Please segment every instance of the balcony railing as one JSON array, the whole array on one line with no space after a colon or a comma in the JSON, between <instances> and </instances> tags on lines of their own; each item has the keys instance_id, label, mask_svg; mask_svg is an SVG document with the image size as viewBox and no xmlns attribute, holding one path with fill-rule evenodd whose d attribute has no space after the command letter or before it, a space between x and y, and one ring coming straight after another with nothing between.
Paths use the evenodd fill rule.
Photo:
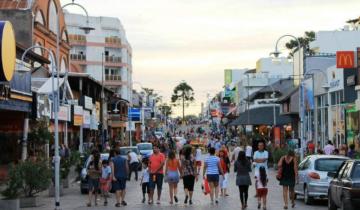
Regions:
<instances>
[{"instance_id":1,"label":"balcony railing","mask_svg":"<svg viewBox=\"0 0 360 210\"><path fill-rule=\"evenodd\" d=\"M117 37L106 37L105 39L105 43L108 44L112 44L121 45L121 39Z\"/></svg>"},{"instance_id":2,"label":"balcony railing","mask_svg":"<svg viewBox=\"0 0 360 210\"><path fill-rule=\"evenodd\" d=\"M86 36L84 35L73 34L69 34L69 41L72 42L86 42L87 40L86 41Z\"/></svg>"},{"instance_id":3,"label":"balcony railing","mask_svg":"<svg viewBox=\"0 0 360 210\"><path fill-rule=\"evenodd\" d=\"M82 54L71 54L70 56L71 60L81 61L85 61L86 59L86 55Z\"/></svg>"},{"instance_id":4,"label":"balcony railing","mask_svg":"<svg viewBox=\"0 0 360 210\"><path fill-rule=\"evenodd\" d=\"M119 75L105 75L105 80L110 81L121 81L121 76Z\"/></svg>"},{"instance_id":5,"label":"balcony railing","mask_svg":"<svg viewBox=\"0 0 360 210\"><path fill-rule=\"evenodd\" d=\"M121 57L113 56L105 56L105 60L106 62L115 63L121 63L122 61Z\"/></svg>"}]
</instances>

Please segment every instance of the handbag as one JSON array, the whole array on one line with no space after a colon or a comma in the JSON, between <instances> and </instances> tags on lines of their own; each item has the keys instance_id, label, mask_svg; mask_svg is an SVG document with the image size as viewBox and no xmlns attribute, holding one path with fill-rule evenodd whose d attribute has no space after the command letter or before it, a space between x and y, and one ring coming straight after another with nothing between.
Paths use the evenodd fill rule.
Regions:
<instances>
[{"instance_id":1,"label":"handbag","mask_svg":"<svg viewBox=\"0 0 360 210\"><path fill-rule=\"evenodd\" d=\"M210 193L210 187L208 182L207 179L205 179L203 180L202 189L203 193L206 195Z\"/></svg>"}]
</instances>

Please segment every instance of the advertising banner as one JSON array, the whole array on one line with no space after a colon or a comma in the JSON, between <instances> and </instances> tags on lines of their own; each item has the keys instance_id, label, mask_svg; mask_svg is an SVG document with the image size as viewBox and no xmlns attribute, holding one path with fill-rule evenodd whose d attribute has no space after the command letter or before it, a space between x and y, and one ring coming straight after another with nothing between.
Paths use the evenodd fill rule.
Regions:
<instances>
[{"instance_id":1,"label":"advertising banner","mask_svg":"<svg viewBox=\"0 0 360 210\"><path fill-rule=\"evenodd\" d=\"M58 120L63 121L70 121L71 118L70 107L69 105L63 105L59 107L58 118ZM52 116L52 119L54 119L54 116Z\"/></svg>"},{"instance_id":2,"label":"advertising banner","mask_svg":"<svg viewBox=\"0 0 360 210\"><path fill-rule=\"evenodd\" d=\"M305 108L307 110L313 110L314 108L314 97L313 82L313 78L310 78L303 81L304 93L303 98L304 96Z\"/></svg>"},{"instance_id":3,"label":"advertising banner","mask_svg":"<svg viewBox=\"0 0 360 210\"><path fill-rule=\"evenodd\" d=\"M91 120L91 118L90 111L84 110L83 115L83 127L86 128L90 128Z\"/></svg>"},{"instance_id":4,"label":"advertising banner","mask_svg":"<svg viewBox=\"0 0 360 210\"><path fill-rule=\"evenodd\" d=\"M332 92L342 90L344 89L344 71L343 69L339 69L334 66L327 68L327 76L329 84L329 92Z\"/></svg>"},{"instance_id":5,"label":"advertising banner","mask_svg":"<svg viewBox=\"0 0 360 210\"><path fill-rule=\"evenodd\" d=\"M83 108L80 106L76 106L75 104L74 108L73 119L73 125L76 126L81 126L83 123Z\"/></svg>"}]
</instances>

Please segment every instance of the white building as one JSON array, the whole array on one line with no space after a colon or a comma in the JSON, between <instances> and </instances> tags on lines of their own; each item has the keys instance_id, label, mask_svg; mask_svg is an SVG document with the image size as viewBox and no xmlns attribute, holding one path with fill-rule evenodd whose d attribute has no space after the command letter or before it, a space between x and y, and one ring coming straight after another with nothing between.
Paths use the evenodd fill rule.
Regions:
<instances>
[{"instance_id":1,"label":"white building","mask_svg":"<svg viewBox=\"0 0 360 210\"><path fill-rule=\"evenodd\" d=\"M104 78L104 84L115 91L119 97L130 101L132 85L132 49L126 37L125 29L123 27L119 19L111 17L89 17L89 26L96 29L87 34L78 27L87 26L87 16L65 12L65 18L67 26L68 35L71 46L71 62L70 66L71 71L88 73L97 80L102 81Z\"/></svg>"},{"instance_id":2,"label":"white building","mask_svg":"<svg viewBox=\"0 0 360 210\"><path fill-rule=\"evenodd\" d=\"M268 73L269 77L273 77L286 78L290 77L294 74L293 71L293 64L292 60L291 60L286 57L280 57L275 59L271 57L267 57L265 58L261 58L257 61L256 66L256 72L259 73Z\"/></svg>"},{"instance_id":3,"label":"white building","mask_svg":"<svg viewBox=\"0 0 360 210\"><path fill-rule=\"evenodd\" d=\"M340 30L330 31L320 31L316 33L315 41L311 42L310 44L310 48L316 52L319 53L336 53L336 51L356 51L356 47L360 47L360 31L358 30L350 30L350 28L346 26L343 30L339 31Z\"/></svg>"}]
</instances>

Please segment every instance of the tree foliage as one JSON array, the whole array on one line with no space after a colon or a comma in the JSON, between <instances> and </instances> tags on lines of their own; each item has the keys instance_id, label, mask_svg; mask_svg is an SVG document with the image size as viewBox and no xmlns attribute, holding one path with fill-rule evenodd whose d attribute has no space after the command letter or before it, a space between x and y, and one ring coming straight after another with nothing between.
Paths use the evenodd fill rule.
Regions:
<instances>
[{"instance_id":1,"label":"tree foliage","mask_svg":"<svg viewBox=\"0 0 360 210\"><path fill-rule=\"evenodd\" d=\"M163 115L167 117L169 117L172 113L172 108L171 106L166 104L165 102L164 104L160 105L160 110L162 114Z\"/></svg>"},{"instance_id":2,"label":"tree foliage","mask_svg":"<svg viewBox=\"0 0 360 210\"><path fill-rule=\"evenodd\" d=\"M298 37L299 43L300 41L300 46L304 48L305 53L308 54L313 55L314 53L310 48L309 43L315 40L315 32L313 31L305 31L304 36L302 37ZM294 52L296 52L298 49L298 42L295 40L293 39L291 40L285 44L286 48L290 50L292 50L291 51L290 55L293 56Z\"/></svg>"},{"instance_id":3,"label":"tree foliage","mask_svg":"<svg viewBox=\"0 0 360 210\"><path fill-rule=\"evenodd\" d=\"M156 104L162 101L162 96L161 96L157 93L153 90L155 89L148 88L144 88L146 87L142 88L142 92L141 93L145 96L147 103L149 102L150 98L153 98L155 103Z\"/></svg>"},{"instance_id":4,"label":"tree foliage","mask_svg":"<svg viewBox=\"0 0 360 210\"><path fill-rule=\"evenodd\" d=\"M185 119L185 106L188 106L188 103L190 103L194 101L195 100L194 96L194 92L193 88L184 81L183 81L175 87L172 94L171 99L172 103L175 103L175 106L180 104L182 105L183 119L184 121Z\"/></svg>"}]
</instances>

